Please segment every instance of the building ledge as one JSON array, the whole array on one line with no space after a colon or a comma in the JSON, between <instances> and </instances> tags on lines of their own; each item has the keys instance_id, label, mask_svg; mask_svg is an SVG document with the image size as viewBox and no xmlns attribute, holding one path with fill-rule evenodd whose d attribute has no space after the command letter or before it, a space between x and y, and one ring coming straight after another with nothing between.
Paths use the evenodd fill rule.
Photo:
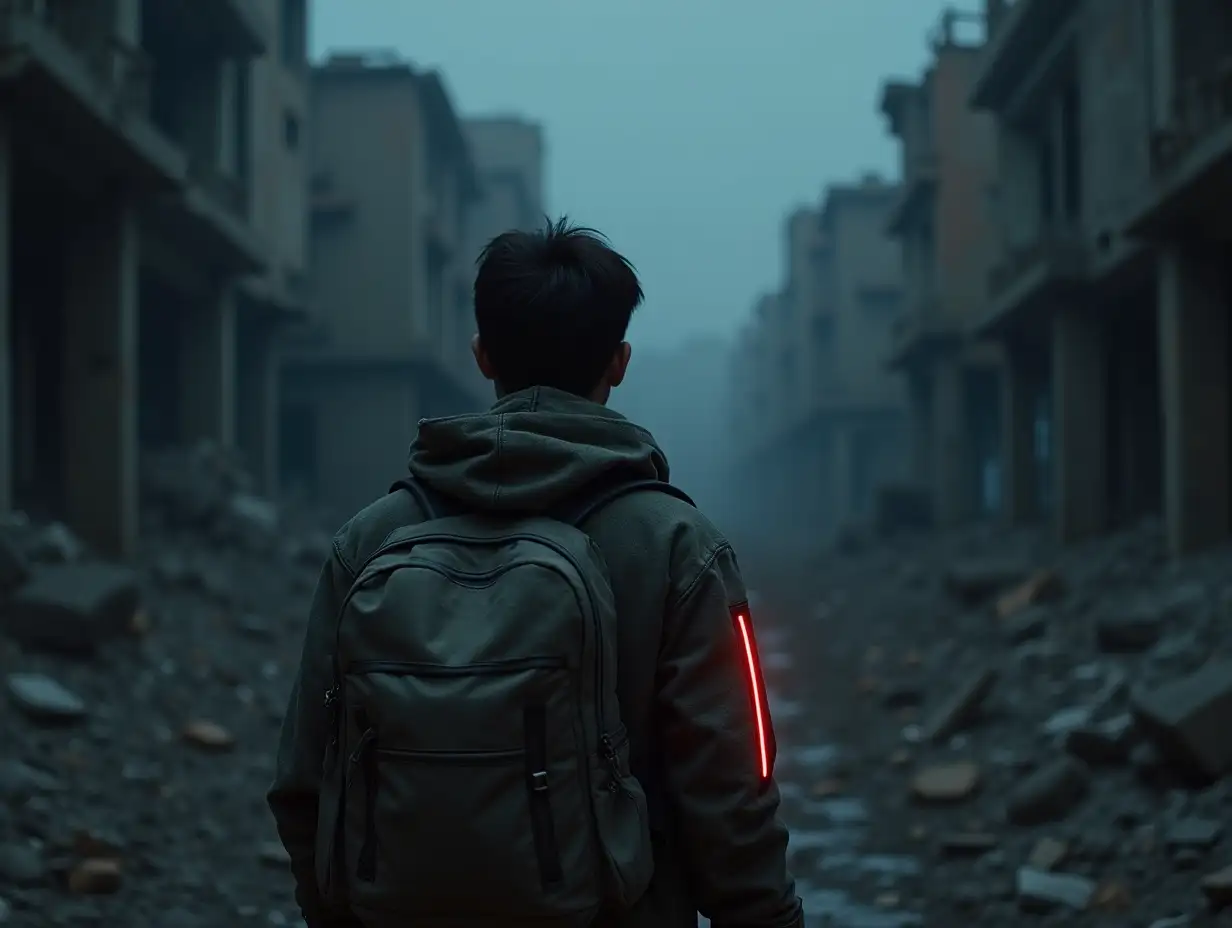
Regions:
<instances>
[{"instance_id":1,"label":"building ledge","mask_svg":"<svg viewBox=\"0 0 1232 928\"><path fill-rule=\"evenodd\" d=\"M896 320L892 333L891 349L886 365L892 370L900 371L926 362L929 358L960 343L964 334L961 325L954 319L945 315L937 301L923 301Z\"/></svg>"},{"instance_id":2,"label":"building ledge","mask_svg":"<svg viewBox=\"0 0 1232 928\"><path fill-rule=\"evenodd\" d=\"M1026 324L1030 316L1081 293L1089 283L1088 246L1080 231L1058 232L1045 235L1032 245L1014 251L990 273L988 310L974 319L967 331L976 336L998 336Z\"/></svg>"},{"instance_id":3,"label":"building ledge","mask_svg":"<svg viewBox=\"0 0 1232 928\"><path fill-rule=\"evenodd\" d=\"M90 156L79 161L79 169L115 177L146 192L172 191L183 183L188 165L184 156L148 119L151 70L147 57L114 37L81 37L24 6L0 4L0 101L21 119L37 125L52 138L66 141L74 151L88 151Z\"/></svg>"},{"instance_id":4,"label":"building ledge","mask_svg":"<svg viewBox=\"0 0 1232 928\"><path fill-rule=\"evenodd\" d=\"M918 155L908 162L906 175L903 181L900 194L891 208L886 223L886 233L892 236L901 236L919 214L922 206L929 202L936 190L939 174L938 158L932 152Z\"/></svg>"},{"instance_id":5,"label":"building ledge","mask_svg":"<svg viewBox=\"0 0 1232 928\"><path fill-rule=\"evenodd\" d=\"M998 110L1017 89L1023 78L1046 48L1053 34L1079 8L1075 0L1016 0L1006 11L984 48L970 94L971 105L977 109Z\"/></svg>"},{"instance_id":6,"label":"building ledge","mask_svg":"<svg viewBox=\"0 0 1232 928\"><path fill-rule=\"evenodd\" d=\"M217 48L230 56L249 59L264 54L270 47L270 27L257 8L256 0L157 0L156 5L183 31L193 35L198 43Z\"/></svg>"},{"instance_id":7,"label":"building ledge","mask_svg":"<svg viewBox=\"0 0 1232 928\"><path fill-rule=\"evenodd\" d=\"M1179 98L1181 115L1172 128L1154 133L1151 139L1151 181L1149 189L1127 226L1131 234L1148 239L1166 238L1186 229L1192 231L1196 228L1216 238L1232 239L1232 220L1225 211L1211 205L1228 202L1232 194L1232 60L1225 60L1183 90Z\"/></svg>"}]
</instances>

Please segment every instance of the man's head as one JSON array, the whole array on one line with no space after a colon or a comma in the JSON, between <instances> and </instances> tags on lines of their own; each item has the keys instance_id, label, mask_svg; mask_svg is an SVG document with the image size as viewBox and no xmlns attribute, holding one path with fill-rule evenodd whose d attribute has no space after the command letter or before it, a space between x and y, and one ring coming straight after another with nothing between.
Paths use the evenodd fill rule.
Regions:
<instances>
[{"instance_id":1,"label":"man's head","mask_svg":"<svg viewBox=\"0 0 1232 928\"><path fill-rule=\"evenodd\" d=\"M478 332L472 346L482 374L495 383L498 395L536 386L554 387L603 403L624 378L631 350L624 338L633 312L644 296L631 262L612 249L597 231L572 226L563 218L536 232L510 231L496 237L483 250L474 287L474 307Z\"/></svg>"}]
</instances>

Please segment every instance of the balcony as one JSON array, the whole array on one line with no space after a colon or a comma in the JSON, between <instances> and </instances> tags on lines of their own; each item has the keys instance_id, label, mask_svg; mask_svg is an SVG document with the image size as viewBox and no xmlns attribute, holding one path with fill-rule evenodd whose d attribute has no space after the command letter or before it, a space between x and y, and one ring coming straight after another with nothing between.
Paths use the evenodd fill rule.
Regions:
<instances>
[{"instance_id":1,"label":"balcony","mask_svg":"<svg viewBox=\"0 0 1232 928\"><path fill-rule=\"evenodd\" d=\"M1176 89L1171 127L1152 134L1150 147L1151 167L1150 188L1129 226L1130 233L1147 238L1167 237L1182 231L1198 232L1219 241L1232 241L1232 218L1222 206L1232 198L1232 57L1219 60Z\"/></svg>"},{"instance_id":2,"label":"balcony","mask_svg":"<svg viewBox=\"0 0 1232 928\"><path fill-rule=\"evenodd\" d=\"M918 298L912 306L895 320L891 332L891 345L887 365L891 370L900 370L924 360L935 352L948 346L960 339L962 333L953 319L946 314L939 299L934 296Z\"/></svg>"},{"instance_id":3,"label":"balcony","mask_svg":"<svg viewBox=\"0 0 1232 928\"><path fill-rule=\"evenodd\" d=\"M1058 52L1067 40L1065 25L1075 23L1075 14L1082 7L1074 0L1016 0L996 13L996 24L990 23L990 33L972 87L970 100L973 107L980 110L1002 111L1013 96L1020 95L1041 76L1041 65Z\"/></svg>"},{"instance_id":4,"label":"balcony","mask_svg":"<svg viewBox=\"0 0 1232 928\"><path fill-rule=\"evenodd\" d=\"M901 236L922 213L921 208L929 203L935 191L939 175L939 160L933 147L920 146L914 150L909 148L905 151L903 161L903 181L900 192L889 213L886 227L887 233L893 236Z\"/></svg>"},{"instance_id":5,"label":"balcony","mask_svg":"<svg viewBox=\"0 0 1232 928\"><path fill-rule=\"evenodd\" d=\"M120 39L101 17L107 9L107 4L85 4L51 0L0 0L0 95L17 120L62 147L91 154L74 164L74 173L94 175L99 182L113 185L118 180L144 191L169 191L181 184L186 166L181 152L149 121L149 112L153 70L143 51Z\"/></svg>"},{"instance_id":6,"label":"balcony","mask_svg":"<svg viewBox=\"0 0 1232 928\"><path fill-rule=\"evenodd\" d=\"M248 189L245 182L200 159L191 158L188 166L187 183L179 193L160 202L151 209L151 219L176 248L225 276L243 276L262 272L267 266L266 249L252 227L248 213Z\"/></svg>"},{"instance_id":7,"label":"balcony","mask_svg":"<svg viewBox=\"0 0 1232 928\"><path fill-rule=\"evenodd\" d=\"M1008 329L1020 327L1029 315L1080 294L1089 280L1087 243L1079 229L1053 229L1047 231L1032 244L1013 250L990 272L988 309L973 321L971 328L975 335L1003 334Z\"/></svg>"},{"instance_id":8,"label":"balcony","mask_svg":"<svg viewBox=\"0 0 1232 928\"><path fill-rule=\"evenodd\" d=\"M175 25L176 30L185 36L190 36L197 47L205 46L216 50L224 57L245 58L258 57L266 51L270 43L270 26L259 13L256 0L157 0L146 5L152 8L147 12Z\"/></svg>"}]
</instances>

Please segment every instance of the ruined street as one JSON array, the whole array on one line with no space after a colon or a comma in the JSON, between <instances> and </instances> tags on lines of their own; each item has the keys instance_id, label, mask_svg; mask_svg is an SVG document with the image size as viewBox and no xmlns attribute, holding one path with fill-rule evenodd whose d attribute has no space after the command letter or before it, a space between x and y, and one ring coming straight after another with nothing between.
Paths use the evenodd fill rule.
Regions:
<instances>
[{"instance_id":1,"label":"ruined street","mask_svg":"<svg viewBox=\"0 0 1232 928\"><path fill-rule=\"evenodd\" d=\"M1232 795L1220 778L1232 761L1225 729L1232 702L1232 672L1228 668L1229 552L1168 564L1157 524L1061 552L1030 534L978 529L873 542L849 535L838 549L758 565L757 551L748 556L780 743L779 769L794 867L812 924L872 928L919 925L1212 925L1232 891L1224 828ZM97 563L63 525L38 526L10 517L3 534L5 700L0 709L0 924L19 926L110 925L157 928L297 924L286 863L264 803L279 722L298 653L305 611L329 536L252 495L244 475L225 457L207 447L146 462L146 547L133 570Z\"/></svg>"}]
</instances>

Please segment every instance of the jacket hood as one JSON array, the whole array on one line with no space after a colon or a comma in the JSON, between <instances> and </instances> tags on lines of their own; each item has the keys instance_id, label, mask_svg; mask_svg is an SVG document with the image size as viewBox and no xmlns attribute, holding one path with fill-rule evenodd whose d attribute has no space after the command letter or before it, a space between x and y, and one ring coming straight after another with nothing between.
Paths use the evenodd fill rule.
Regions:
<instances>
[{"instance_id":1,"label":"jacket hood","mask_svg":"<svg viewBox=\"0 0 1232 928\"><path fill-rule=\"evenodd\" d=\"M445 496L479 511L542 511L585 491L587 487L620 474L622 479L669 479L668 461L650 433L609 408L556 389L537 387L504 396L488 412L421 421L407 464L413 477Z\"/></svg>"}]
</instances>

